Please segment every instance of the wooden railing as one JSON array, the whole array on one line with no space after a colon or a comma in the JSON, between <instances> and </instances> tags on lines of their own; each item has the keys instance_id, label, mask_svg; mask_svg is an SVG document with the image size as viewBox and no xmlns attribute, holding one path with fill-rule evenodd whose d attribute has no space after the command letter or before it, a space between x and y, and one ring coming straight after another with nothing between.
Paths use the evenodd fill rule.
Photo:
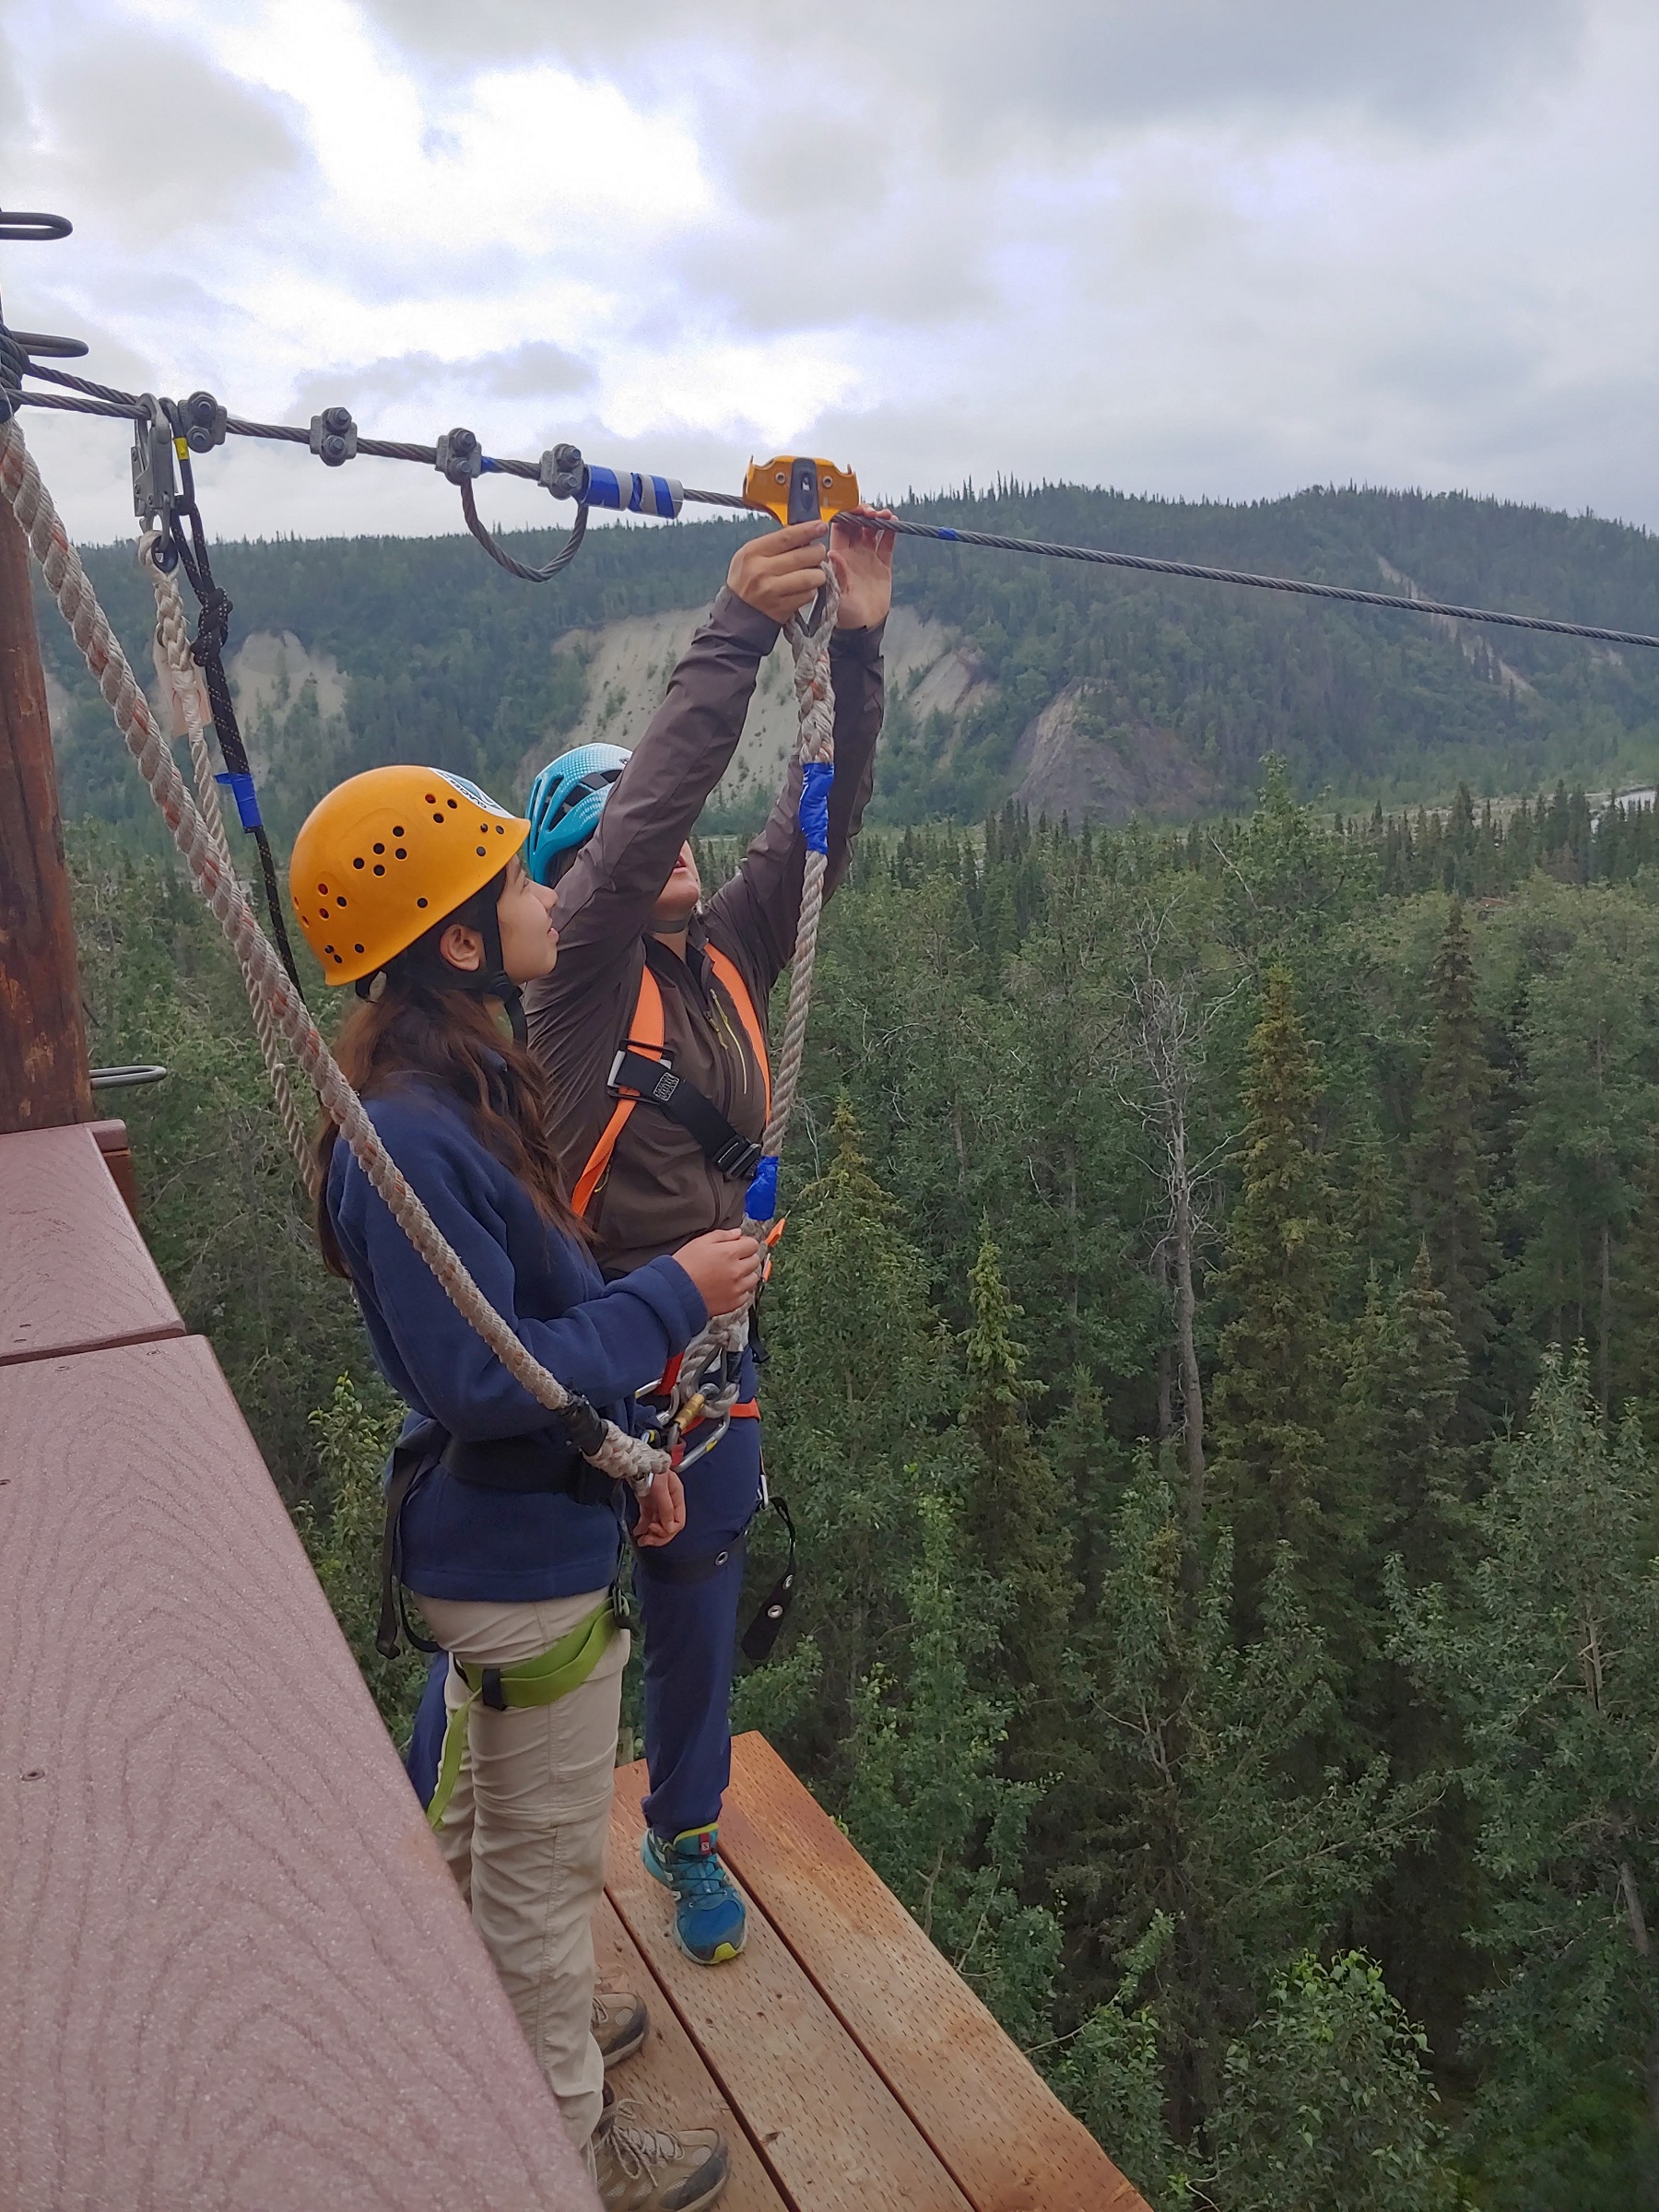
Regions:
<instances>
[{"instance_id":1,"label":"wooden railing","mask_svg":"<svg viewBox=\"0 0 1659 2212\"><path fill-rule=\"evenodd\" d=\"M0 1135L0 2206L24 2212L408 2212L593 2206L576 2156L209 1346L186 1333L88 1124Z\"/></svg>"}]
</instances>

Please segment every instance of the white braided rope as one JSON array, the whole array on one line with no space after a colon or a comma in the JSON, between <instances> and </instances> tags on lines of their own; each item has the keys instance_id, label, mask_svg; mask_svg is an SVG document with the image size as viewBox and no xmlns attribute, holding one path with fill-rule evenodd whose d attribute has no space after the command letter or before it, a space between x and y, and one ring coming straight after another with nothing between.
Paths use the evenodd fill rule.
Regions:
<instances>
[{"instance_id":1,"label":"white braided rope","mask_svg":"<svg viewBox=\"0 0 1659 2212\"><path fill-rule=\"evenodd\" d=\"M42 482L15 418L0 424L0 483L44 576L199 891L270 1008L278 1028L371 1182L464 1318L527 1392L555 1414L571 1405L571 1394L531 1354L488 1300L382 1144L359 1098L337 1066L247 903L240 884L190 794ZM629 1481L643 1496L668 1456L606 1421L604 1441L589 1457L605 1474Z\"/></svg>"},{"instance_id":2,"label":"white braided rope","mask_svg":"<svg viewBox=\"0 0 1659 2212\"><path fill-rule=\"evenodd\" d=\"M225 866L235 870L224 826L218 785L204 732L204 698L199 669L191 653L184 608L174 573L161 570L150 556L161 534L151 529L140 535L138 559L152 582L157 606L159 657L176 711L176 719L183 722L193 765L198 808ZM249 1007L276 1111L299 1176L309 1197L315 1199L320 1185L316 1157L291 1088L269 1006L248 964L238 957Z\"/></svg>"}]
</instances>

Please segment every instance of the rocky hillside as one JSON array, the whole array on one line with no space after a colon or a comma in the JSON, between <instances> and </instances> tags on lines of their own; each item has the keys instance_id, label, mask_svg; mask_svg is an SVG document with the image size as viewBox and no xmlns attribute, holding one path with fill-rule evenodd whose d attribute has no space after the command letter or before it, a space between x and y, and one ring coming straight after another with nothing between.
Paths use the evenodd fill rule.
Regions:
<instances>
[{"instance_id":1,"label":"rocky hillside","mask_svg":"<svg viewBox=\"0 0 1659 2212\"><path fill-rule=\"evenodd\" d=\"M877 813L888 821L975 818L1007 796L1072 821L1189 817L1237 805L1253 790L1263 753L1283 754L1301 792L1395 802L1437 794L1466 778L1477 794L1521 790L1565 773L1599 784L1659 769L1659 656L1588 645L945 546L905 544L888 644L889 722ZM551 586L526 587L491 568L466 539L231 543L216 558L236 603L234 675L274 821L290 829L328 780L397 755L431 758L516 795L549 752L585 738L637 739L746 524L705 524L594 532L579 563ZM982 527L1458 599L1659 631L1659 543L1645 533L1592 520L1456 498L1321 489L1257 506L1192 505L1057 486L913 504L910 512ZM121 818L133 813L133 791L61 624L44 609L66 810ZM738 758L711 813L712 827L754 819L775 779L793 718L785 654L764 670ZM124 547L92 551L88 563L135 655L145 653L147 592Z\"/></svg>"}]
</instances>

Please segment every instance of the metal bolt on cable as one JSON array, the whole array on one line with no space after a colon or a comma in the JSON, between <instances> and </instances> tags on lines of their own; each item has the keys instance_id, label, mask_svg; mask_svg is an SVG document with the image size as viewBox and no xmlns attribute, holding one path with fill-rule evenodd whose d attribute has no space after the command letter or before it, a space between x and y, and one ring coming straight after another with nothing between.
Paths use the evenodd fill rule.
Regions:
<instances>
[{"instance_id":1,"label":"metal bolt on cable","mask_svg":"<svg viewBox=\"0 0 1659 2212\"><path fill-rule=\"evenodd\" d=\"M349 408L336 405L328 407L311 418L309 441L310 450L328 466L336 467L357 455L359 448L358 427Z\"/></svg>"},{"instance_id":2,"label":"metal bolt on cable","mask_svg":"<svg viewBox=\"0 0 1659 2212\"><path fill-rule=\"evenodd\" d=\"M480 477L484 457L477 435L468 429L458 427L441 436L436 442L433 465L452 483L457 485Z\"/></svg>"},{"instance_id":3,"label":"metal bolt on cable","mask_svg":"<svg viewBox=\"0 0 1659 2212\"><path fill-rule=\"evenodd\" d=\"M185 426L184 436L189 449L194 453L205 453L224 443L227 436L228 410L209 391L196 391L183 403L181 414Z\"/></svg>"}]
</instances>

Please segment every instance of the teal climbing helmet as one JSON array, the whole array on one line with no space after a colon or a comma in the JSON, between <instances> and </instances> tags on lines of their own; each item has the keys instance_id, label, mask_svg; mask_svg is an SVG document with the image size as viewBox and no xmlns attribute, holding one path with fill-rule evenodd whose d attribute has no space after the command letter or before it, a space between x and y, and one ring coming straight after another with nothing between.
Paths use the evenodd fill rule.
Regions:
<instances>
[{"instance_id":1,"label":"teal climbing helmet","mask_svg":"<svg viewBox=\"0 0 1659 2212\"><path fill-rule=\"evenodd\" d=\"M577 747L556 758L536 773L526 806L531 830L523 853L524 864L534 879L544 886L553 883L571 855L591 837L597 825L607 795L630 756L627 748L602 743Z\"/></svg>"}]
</instances>

